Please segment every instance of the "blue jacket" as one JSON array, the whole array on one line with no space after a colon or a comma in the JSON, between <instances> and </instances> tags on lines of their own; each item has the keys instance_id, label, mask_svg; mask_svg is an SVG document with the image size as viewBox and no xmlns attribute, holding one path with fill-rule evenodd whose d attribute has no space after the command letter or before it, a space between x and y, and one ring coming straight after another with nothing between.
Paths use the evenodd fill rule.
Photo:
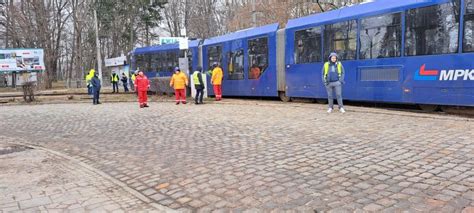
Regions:
<instances>
[{"instance_id":1,"label":"blue jacket","mask_svg":"<svg viewBox=\"0 0 474 213\"><path fill-rule=\"evenodd\" d=\"M337 69L337 64L331 62L329 66L329 70L327 78L328 83L329 82L335 82L340 80L339 77L338 70L337 72L338 67Z\"/></svg>"},{"instance_id":2,"label":"blue jacket","mask_svg":"<svg viewBox=\"0 0 474 213\"><path fill-rule=\"evenodd\" d=\"M101 87L101 83L100 79L96 76L95 76L91 79L91 83L93 91L100 91Z\"/></svg>"},{"instance_id":3,"label":"blue jacket","mask_svg":"<svg viewBox=\"0 0 474 213\"><path fill-rule=\"evenodd\" d=\"M338 59L338 55L335 53L331 53L328 58L328 62L324 64L321 73L322 71L322 82L326 85L330 83L331 82L336 82L338 81L344 84L345 70L343 65L342 67L342 63L338 60L337 60L336 63L331 62L331 57L335 55ZM339 76L338 64L340 67L340 74ZM328 68L327 73L326 70L326 65Z\"/></svg>"}]
</instances>

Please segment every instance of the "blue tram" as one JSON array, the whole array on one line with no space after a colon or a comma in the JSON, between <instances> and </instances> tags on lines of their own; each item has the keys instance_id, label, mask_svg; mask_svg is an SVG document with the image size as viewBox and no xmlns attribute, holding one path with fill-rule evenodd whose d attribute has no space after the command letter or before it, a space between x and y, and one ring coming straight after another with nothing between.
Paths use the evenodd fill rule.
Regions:
<instances>
[{"instance_id":1,"label":"blue tram","mask_svg":"<svg viewBox=\"0 0 474 213\"><path fill-rule=\"evenodd\" d=\"M296 19L289 21L286 29L286 40L287 48L285 52L287 95L293 97L323 98L327 97L321 78L321 70L324 62L331 51L337 52L341 57L346 70L346 82L343 95L345 99L364 101L425 104L432 105L451 105L474 106L474 0L469 0L380 0L378 1Z\"/></svg>"},{"instance_id":2,"label":"blue tram","mask_svg":"<svg viewBox=\"0 0 474 213\"><path fill-rule=\"evenodd\" d=\"M276 50L276 33L278 29L278 23L265 26L244 30L222 36L206 39L202 45L203 59L203 67L208 68L214 63L219 63L223 70L224 77L222 90L224 96L258 96L260 97L277 96ZM209 84L207 88L212 88L210 84L210 80L207 80ZM212 89L207 94L214 95Z\"/></svg>"},{"instance_id":3,"label":"blue tram","mask_svg":"<svg viewBox=\"0 0 474 213\"><path fill-rule=\"evenodd\" d=\"M279 29L277 24L244 30L205 40L202 44L198 42L190 48L190 63L195 67L198 63L206 69L214 62L220 62L224 71L223 96L240 96L279 97L286 102L292 97L299 97L325 100L327 96L321 77L321 70L330 52L339 53L346 71L346 77L343 92L344 99L359 101L416 104L427 106L447 105L456 106L474 106L474 0L379 0L372 2L295 19L287 21L286 29ZM145 55L149 52L174 51L178 49L176 44L163 47L148 47L135 50L136 64L140 64L140 55ZM161 73L153 65L153 59L149 60L151 65L145 71ZM208 86L209 94L213 94L212 87Z\"/></svg>"},{"instance_id":4,"label":"blue tram","mask_svg":"<svg viewBox=\"0 0 474 213\"><path fill-rule=\"evenodd\" d=\"M169 44L154 46L147 47L137 48L132 52L132 65L131 70L142 70L148 78L159 77L168 77L172 76L174 67L176 67L179 63L179 58L187 57L189 62L189 67L191 70L198 65L199 61L199 46L202 40L191 40L188 45L189 47L185 54L184 50L180 50L178 44Z\"/></svg>"}]
</instances>

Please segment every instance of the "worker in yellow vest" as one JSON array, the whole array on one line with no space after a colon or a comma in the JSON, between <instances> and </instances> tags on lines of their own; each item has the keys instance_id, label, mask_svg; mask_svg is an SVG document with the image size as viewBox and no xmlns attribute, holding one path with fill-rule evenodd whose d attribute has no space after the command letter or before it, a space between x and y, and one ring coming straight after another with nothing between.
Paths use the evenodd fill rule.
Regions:
<instances>
[{"instance_id":1,"label":"worker in yellow vest","mask_svg":"<svg viewBox=\"0 0 474 213\"><path fill-rule=\"evenodd\" d=\"M338 55L335 53L331 53L329 56L329 61L324 64L322 72L322 80L325 84L328 96L328 101L329 107L327 112L330 113L333 111L333 104L334 98L333 94L336 93L336 96L339 107L340 113L346 113L343 107L342 90L342 84L344 84L344 78L345 74L343 65L338 59Z\"/></svg>"},{"instance_id":2,"label":"worker in yellow vest","mask_svg":"<svg viewBox=\"0 0 474 213\"><path fill-rule=\"evenodd\" d=\"M198 104L203 104L203 98L205 86L203 80L202 73L202 67L200 66L198 66L196 71L194 71L193 76L193 81L196 91L195 102L196 106Z\"/></svg>"},{"instance_id":3,"label":"worker in yellow vest","mask_svg":"<svg viewBox=\"0 0 474 213\"><path fill-rule=\"evenodd\" d=\"M136 79L137 73L138 75L138 70L136 71L133 73L132 72L130 79L131 77L131 82L130 80L131 86L130 87L133 91L134 89L134 83Z\"/></svg>"},{"instance_id":4,"label":"worker in yellow vest","mask_svg":"<svg viewBox=\"0 0 474 213\"><path fill-rule=\"evenodd\" d=\"M113 93L118 93L119 91L118 83L119 81L119 77L117 73L113 72L111 76L111 81L113 88Z\"/></svg>"},{"instance_id":5,"label":"worker in yellow vest","mask_svg":"<svg viewBox=\"0 0 474 213\"><path fill-rule=\"evenodd\" d=\"M91 69L88 74L87 74L85 78L87 87L88 89L88 95L92 95L93 94L91 81L95 73L95 70L93 69Z\"/></svg>"}]
</instances>

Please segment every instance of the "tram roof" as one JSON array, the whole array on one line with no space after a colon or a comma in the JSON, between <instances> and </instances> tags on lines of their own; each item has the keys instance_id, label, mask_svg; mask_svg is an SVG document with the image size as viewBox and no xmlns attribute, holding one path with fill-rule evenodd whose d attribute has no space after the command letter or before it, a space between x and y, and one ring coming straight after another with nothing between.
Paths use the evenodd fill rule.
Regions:
<instances>
[{"instance_id":1,"label":"tram roof","mask_svg":"<svg viewBox=\"0 0 474 213\"><path fill-rule=\"evenodd\" d=\"M352 19L357 18L360 16L372 16L380 14L389 13L412 8L419 7L448 2L450 0L377 0L372 2L364 3L339 9L298 18L289 20L286 27L288 29L311 25L319 25L323 24L330 23Z\"/></svg>"},{"instance_id":2,"label":"tram roof","mask_svg":"<svg viewBox=\"0 0 474 213\"><path fill-rule=\"evenodd\" d=\"M209 45L216 44L232 40L246 38L262 35L270 33L275 32L278 30L279 25L280 24L276 23L275 24L271 24L259 27L245 29L224 35L206 39L203 45Z\"/></svg>"},{"instance_id":3,"label":"tram roof","mask_svg":"<svg viewBox=\"0 0 474 213\"><path fill-rule=\"evenodd\" d=\"M133 53L136 54L140 54L156 52L174 50L179 50L179 44L175 43L174 44L170 44L158 45L146 47L136 48ZM189 48L193 48L198 46L201 40L197 39L198 40L189 40L188 43Z\"/></svg>"}]
</instances>

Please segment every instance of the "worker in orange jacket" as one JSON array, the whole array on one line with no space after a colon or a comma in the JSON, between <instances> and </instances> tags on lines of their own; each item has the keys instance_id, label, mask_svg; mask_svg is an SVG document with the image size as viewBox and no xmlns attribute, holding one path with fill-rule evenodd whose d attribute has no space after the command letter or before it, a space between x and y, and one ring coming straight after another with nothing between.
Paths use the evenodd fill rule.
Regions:
<instances>
[{"instance_id":1,"label":"worker in orange jacket","mask_svg":"<svg viewBox=\"0 0 474 213\"><path fill-rule=\"evenodd\" d=\"M172 77L170 83L170 87L173 87L175 91L176 101L176 105L179 105L181 101L184 104L186 104L186 93L185 95L186 88L188 85L188 79L186 75L182 72L181 71L179 67L176 67L174 70L175 72Z\"/></svg>"},{"instance_id":2,"label":"worker in orange jacket","mask_svg":"<svg viewBox=\"0 0 474 213\"><path fill-rule=\"evenodd\" d=\"M136 78L134 84L136 92L137 91L140 108L149 107L147 101L147 92L150 86L150 84L148 78L144 75L143 71L139 71L138 75Z\"/></svg>"},{"instance_id":3,"label":"worker in orange jacket","mask_svg":"<svg viewBox=\"0 0 474 213\"><path fill-rule=\"evenodd\" d=\"M213 65L211 81L211 83L213 86L214 91L215 95L216 101L218 101L222 100L222 88L223 72L218 63L214 61Z\"/></svg>"}]
</instances>

